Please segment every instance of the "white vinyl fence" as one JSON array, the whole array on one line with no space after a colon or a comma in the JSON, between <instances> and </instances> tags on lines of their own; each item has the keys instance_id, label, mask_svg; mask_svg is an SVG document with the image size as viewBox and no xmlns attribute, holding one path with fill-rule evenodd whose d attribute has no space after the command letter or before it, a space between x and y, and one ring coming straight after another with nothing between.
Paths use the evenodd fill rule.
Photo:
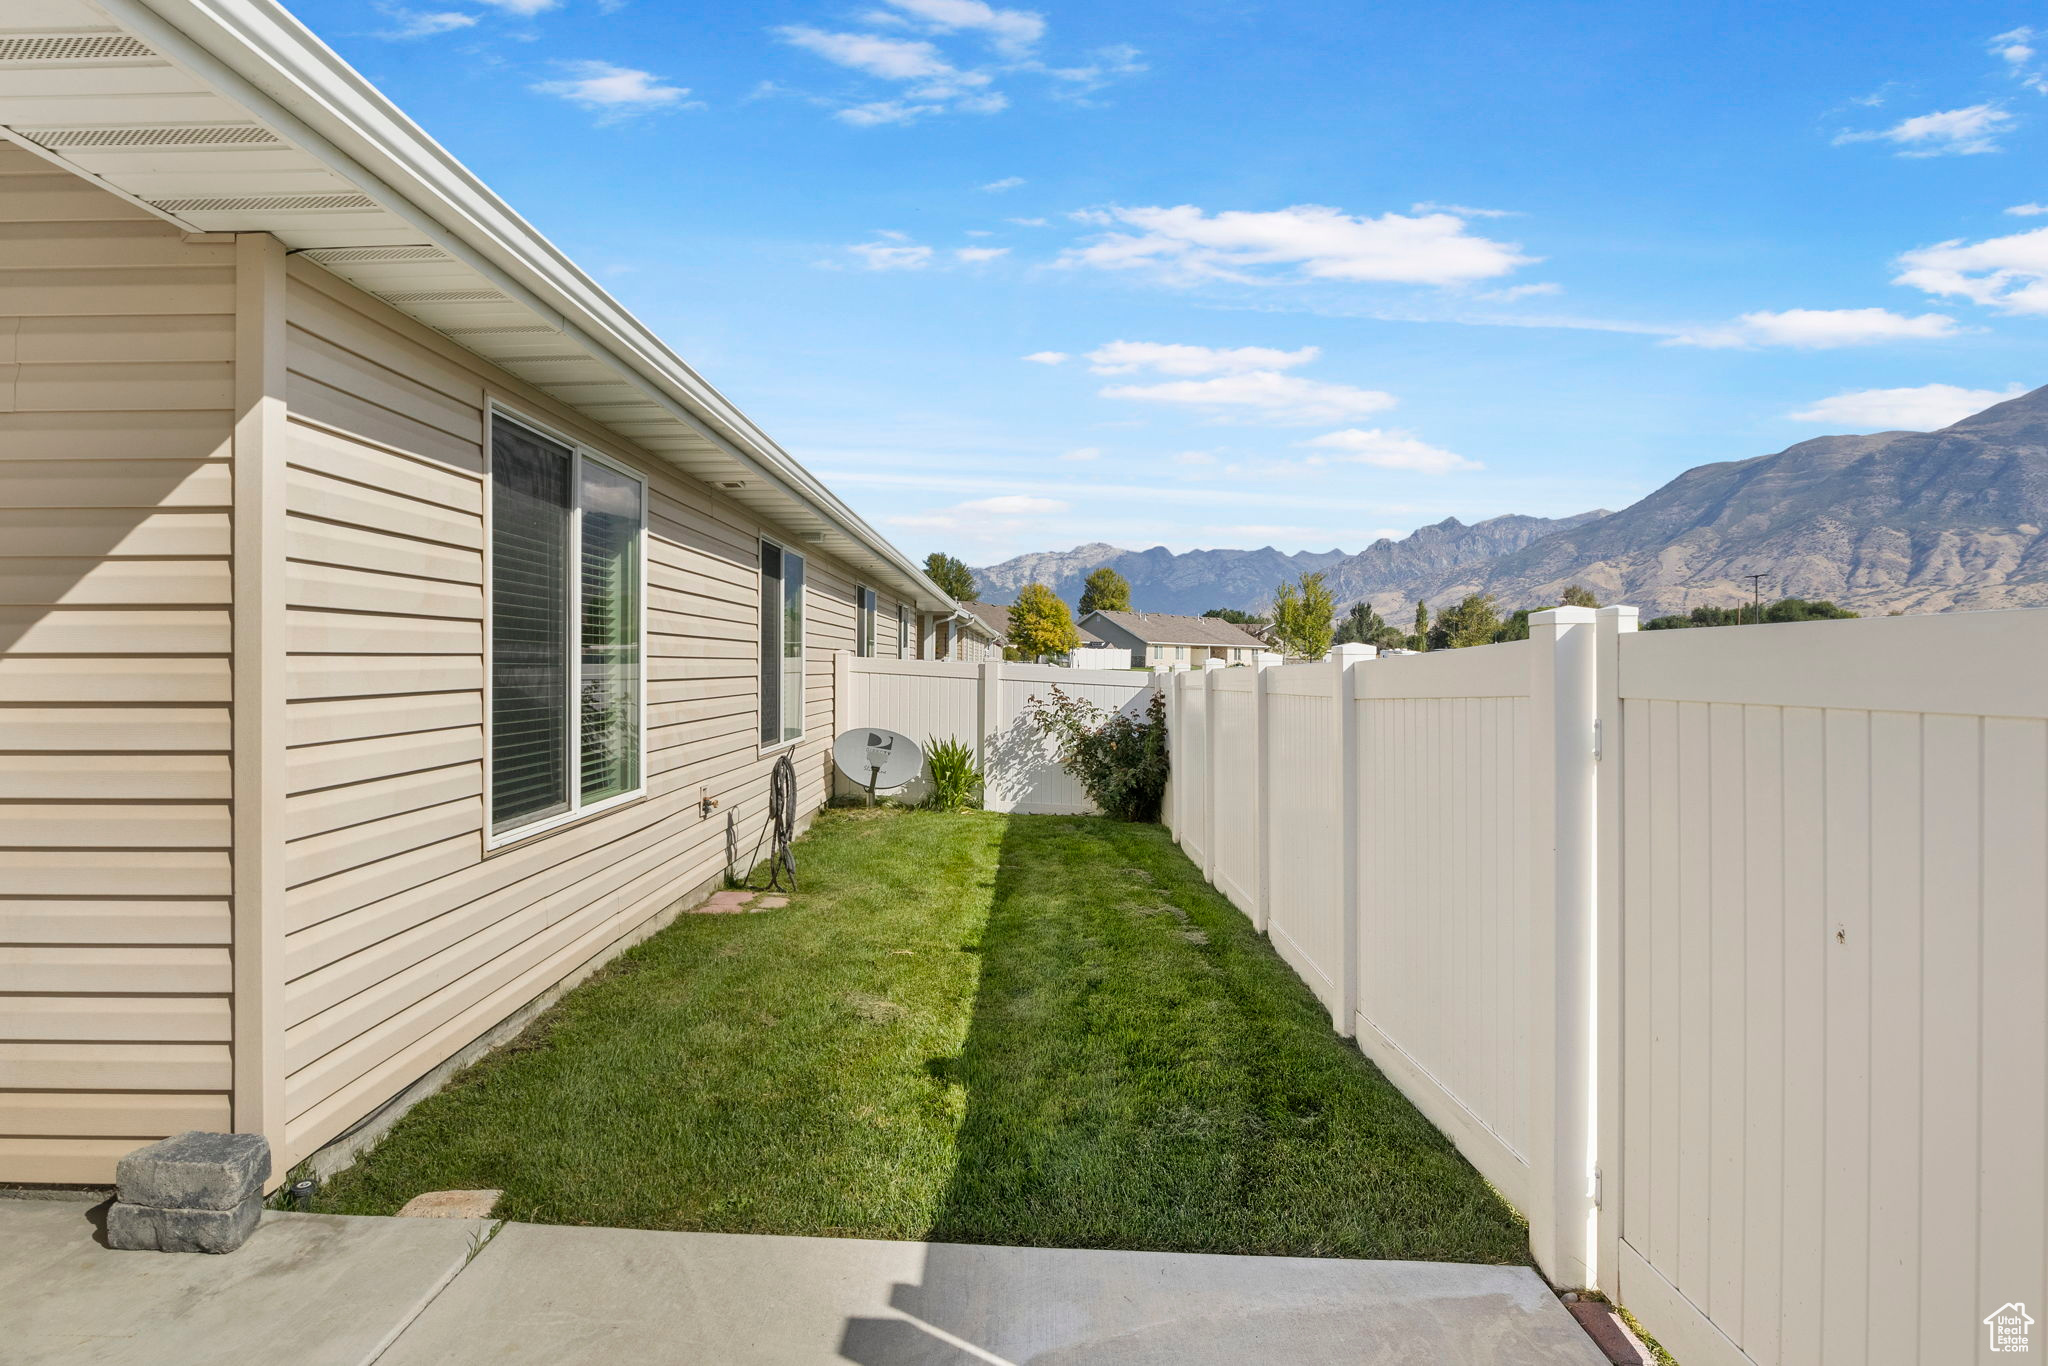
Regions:
<instances>
[{"instance_id":1,"label":"white vinyl fence","mask_svg":"<svg viewBox=\"0 0 2048 1366\"><path fill-rule=\"evenodd\" d=\"M1045 814L1083 814L1095 809L1078 782L1053 759L1049 745L1023 718L1026 703L1054 685L1109 712L1142 705L1155 686L1152 674L1137 671L1083 670L991 660L976 664L857 657L842 653L835 656L836 731L870 725L897 731L924 745L953 738L972 745L985 778L985 804L989 810ZM925 777L897 795L908 801L919 801L929 790ZM854 790L841 779L841 790Z\"/></svg>"},{"instance_id":2,"label":"white vinyl fence","mask_svg":"<svg viewBox=\"0 0 2048 1366\"><path fill-rule=\"evenodd\" d=\"M1530 641L1385 659L1349 646L1324 663L1175 675L1167 683L1175 777L1167 818L1190 856L1255 921L1360 1046L1530 1219L1534 1255L1555 1282L1599 1286L1629 1305L1687 1366L1964 1362L1986 1353L1986 1316L2012 1303L2048 1310L2048 610L1636 633L1634 608L1537 613Z\"/></svg>"}]
</instances>

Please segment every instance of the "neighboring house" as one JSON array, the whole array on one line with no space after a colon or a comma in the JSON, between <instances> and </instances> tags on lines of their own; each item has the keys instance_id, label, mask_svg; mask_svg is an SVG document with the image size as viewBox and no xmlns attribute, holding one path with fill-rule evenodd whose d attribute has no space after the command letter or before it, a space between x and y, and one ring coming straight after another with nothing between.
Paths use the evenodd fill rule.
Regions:
<instances>
[{"instance_id":1,"label":"neighboring house","mask_svg":"<svg viewBox=\"0 0 2048 1366\"><path fill-rule=\"evenodd\" d=\"M1253 663L1267 645L1241 627L1218 618L1125 611L1095 611L1082 618L1081 627L1115 647L1129 651L1132 667L1175 665L1198 668L1213 659L1228 664Z\"/></svg>"},{"instance_id":2,"label":"neighboring house","mask_svg":"<svg viewBox=\"0 0 2048 1366\"><path fill-rule=\"evenodd\" d=\"M803 817L828 793L834 652L915 653L903 629L958 610L922 573L310 34L267 0L218 5L172 0L35 0L0 15L0 557L0 845L0 1182L106 1183L130 1148L184 1129L262 1132L275 1149L274 1183L318 1150L410 1098L724 874L729 815L748 848L764 819L772 765L793 754Z\"/></svg>"},{"instance_id":3,"label":"neighboring house","mask_svg":"<svg viewBox=\"0 0 2048 1366\"><path fill-rule=\"evenodd\" d=\"M908 656L920 659L956 662L977 662L1002 656L1001 643L996 632L983 619L967 609L977 604L959 604L954 610L923 615L917 618Z\"/></svg>"},{"instance_id":4,"label":"neighboring house","mask_svg":"<svg viewBox=\"0 0 2048 1366\"><path fill-rule=\"evenodd\" d=\"M975 633L984 636L988 653L994 657L1000 657L1004 648L1008 646L1009 611L1007 607L979 601L968 601L960 604L963 613L973 618L970 629L979 628Z\"/></svg>"}]
</instances>

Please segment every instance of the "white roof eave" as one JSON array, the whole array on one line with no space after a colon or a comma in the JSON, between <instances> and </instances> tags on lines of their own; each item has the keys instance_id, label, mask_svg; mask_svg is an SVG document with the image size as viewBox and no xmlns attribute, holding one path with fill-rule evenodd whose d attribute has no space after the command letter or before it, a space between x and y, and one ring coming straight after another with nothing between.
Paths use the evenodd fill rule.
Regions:
<instances>
[{"instance_id":1,"label":"white roof eave","mask_svg":"<svg viewBox=\"0 0 2048 1366\"><path fill-rule=\"evenodd\" d=\"M616 371L644 396L875 558L898 589L922 610L953 610L956 605L929 578L447 152L280 6L268 0L92 0L116 22L239 105L452 256Z\"/></svg>"}]
</instances>

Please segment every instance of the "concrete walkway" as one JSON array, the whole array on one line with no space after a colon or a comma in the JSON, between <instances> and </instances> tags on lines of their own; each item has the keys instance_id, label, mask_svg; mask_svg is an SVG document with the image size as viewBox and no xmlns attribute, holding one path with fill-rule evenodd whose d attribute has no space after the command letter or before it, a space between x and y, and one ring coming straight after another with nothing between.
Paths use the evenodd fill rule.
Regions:
<instances>
[{"instance_id":1,"label":"concrete walkway","mask_svg":"<svg viewBox=\"0 0 2048 1366\"><path fill-rule=\"evenodd\" d=\"M112 1252L96 1242L97 1205L0 1199L0 1356L21 1366L160 1366L243 1361L290 1366L445 1366L449 1363L656 1363L1031 1366L1431 1362L1432 1366L1604 1366L1604 1358L1529 1269L1436 1264L1043 1249L686 1233L272 1213L244 1249L226 1257Z\"/></svg>"}]
</instances>

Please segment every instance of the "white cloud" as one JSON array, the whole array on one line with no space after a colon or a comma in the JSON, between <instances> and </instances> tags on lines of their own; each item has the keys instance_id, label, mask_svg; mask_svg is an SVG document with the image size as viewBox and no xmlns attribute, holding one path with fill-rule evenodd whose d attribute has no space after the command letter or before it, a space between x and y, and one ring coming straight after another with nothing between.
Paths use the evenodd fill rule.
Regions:
<instances>
[{"instance_id":1,"label":"white cloud","mask_svg":"<svg viewBox=\"0 0 2048 1366\"><path fill-rule=\"evenodd\" d=\"M1300 444L1319 452L1309 457L1310 464L1336 462L1364 464L1378 468L1436 475L1483 469L1482 464L1422 441L1407 431L1353 428L1329 433Z\"/></svg>"},{"instance_id":2,"label":"white cloud","mask_svg":"<svg viewBox=\"0 0 2048 1366\"><path fill-rule=\"evenodd\" d=\"M1024 178L1016 176L1008 176L983 185L979 188L985 192L998 193L1019 187L1026 183Z\"/></svg>"},{"instance_id":3,"label":"white cloud","mask_svg":"<svg viewBox=\"0 0 2048 1366\"><path fill-rule=\"evenodd\" d=\"M1219 418L1245 416L1280 423L1309 423L1342 420L1384 410L1398 403L1392 395L1347 385L1311 380L1270 370L1256 370L1200 380L1175 380L1156 384L1108 386L1099 392L1105 397L1202 409Z\"/></svg>"},{"instance_id":4,"label":"white cloud","mask_svg":"<svg viewBox=\"0 0 2048 1366\"><path fill-rule=\"evenodd\" d=\"M948 533L954 537L977 541L1006 532L1018 532L1039 529L1049 525L1046 519L1070 512L1071 504L1062 499L1021 494L1006 494L972 500L924 512L896 514L883 519L891 525L911 530Z\"/></svg>"},{"instance_id":5,"label":"white cloud","mask_svg":"<svg viewBox=\"0 0 2048 1366\"><path fill-rule=\"evenodd\" d=\"M1996 36L1990 42L1990 51L2004 62L2010 75L2027 88L2048 95L2048 71L2035 64L2040 52L2035 44L2044 36L2039 30L2023 26Z\"/></svg>"},{"instance_id":6,"label":"white cloud","mask_svg":"<svg viewBox=\"0 0 2048 1366\"><path fill-rule=\"evenodd\" d=\"M807 26L791 25L776 30L784 40L834 63L887 80L953 82L961 75L932 44L919 40L892 39L873 35L828 32Z\"/></svg>"},{"instance_id":7,"label":"white cloud","mask_svg":"<svg viewBox=\"0 0 2048 1366\"><path fill-rule=\"evenodd\" d=\"M967 247L955 249L953 254L958 261L971 264L981 263L997 259L1008 254L1011 249L1006 247Z\"/></svg>"},{"instance_id":8,"label":"white cloud","mask_svg":"<svg viewBox=\"0 0 2048 1366\"><path fill-rule=\"evenodd\" d=\"M1291 352L1263 347L1214 348L1196 345L1134 342L1118 340L1105 344L1085 356L1096 374L1124 374L1149 369L1165 375L1190 376L1239 373L1256 370L1285 370L1314 361L1320 354L1319 348L1310 345Z\"/></svg>"},{"instance_id":9,"label":"white cloud","mask_svg":"<svg viewBox=\"0 0 2048 1366\"><path fill-rule=\"evenodd\" d=\"M885 240L847 246L846 250L858 259L865 269L876 271L923 269L931 263L934 253L930 246L909 243L893 240Z\"/></svg>"},{"instance_id":10,"label":"white cloud","mask_svg":"<svg viewBox=\"0 0 2048 1366\"><path fill-rule=\"evenodd\" d=\"M998 9L979 0L882 0L898 13L879 12L868 16L871 20L886 21L900 19L918 23L933 32L948 33L965 30L977 32L1002 54L1022 58L1043 38L1046 25L1042 16L1033 11Z\"/></svg>"},{"instance_id":11,"label":"white cloud","mask_svg":"<svg viewBox=\"0 0 2048 1366\"><path fill-rule=\"evenodd\" d=\"M1047 226L1047 220L1041 217L1037 218L1014 217L1004 220L1018 226L1040 227Z\"/></svg>"},{"instance_id":12,"label":"white cloud","mask_svg":"<svg viewBox=\"0 0 2048 1366\"><path fill-rule=\"evenodd\" d=\"M558 7L562 0L481 0L481 2L508 13L524 17L530 17Z\"/></svg>"},{"instance_id":13,"label":"white cloud","mask_svg":"<svg viewBox=\"0 0 2048 1366\"><path fill-rule=\"evenodd\" d=\"M2003 212L2008 215L2026 217L2048 215L2048 205L2037 203L2027 203L2008 207Z\"/></svg>"},{"instance_id":14,"label":"white cloud","mask_svg":"<svg viewBox=\"0 0 2048 1366\"><path fill-rule=\"evenodd\" d=\"M1935 383L1914 387L1853 391L1825 398L1786 416L1795 421L1832 424L1838 430L1866 431L1885 430L1930 431L1945 427L1992 405L2025 393L2024 385L2015 384L2004 390L1973 389Z\"/></svg>"},{"instance_id":15,"label":"white cloud","mask_svg":"<svg viewBox=\"0 0 2048 1366\"><path fill-rule=\"evenodd\" d=\"M567 79L537 83L530 88L539 93L554 95L601 114L601 122L610 123L660 109L686 106L689 89L665 84L650 72L597 61L576 61L561 64L572 74Z\"/></svg>"},{"instance_id":16,"label":"white cloud","mask_svg":"<svg viewBox=\"0 0 2048 1366\"><path fill-rule=\"evenodd\" d=\"M1068 353L1047 350L1030 353L1022 358L1026 361L1049 366L1063 364L1069 357Z\"/></svg>"},{"instance_id":17,"label":"white cloud","mask_svg":"<svg viewBox=\"0 0 2048 1366\"><path fill-rule=\"evenodd\" d=\"M1897 263L1903 268L1893 283L1911 286L1935 295L1958 296L2013 314L2048 314L2048 227L1972 243L1954 240L1902 253Z\"/></svg>"},{"instance_id":18,"label":"white cloud","mask_svg":"<svg viewBox=\"0 0 2048 1366\"><path fill-rule=\"evenodd\" d=\"M1910 117L1884 130L1843 132L1834 139L1836 145L1870 141L1886 141L1900 148L1897 155L1908 157L1984 154L1999 151L1996 139L2011 128L2014 116L1990 103Z\"/></svg>"},{"instance_id":19,"label":"white cloud","mask_svg":"<svg viewBox=\"0 0 2048 1366\"><path fill-rule=\"evenodd\" d=\"M1284 278L1261 267L1293 267L1303 277L1326 280L1447 285L1466 284L1503 275L1535 259L1521 254L1518 246L1471 235L1462 219L1446 212L1415 216L1390 213L1373 218L1351 216L1329 206L1301 205L1269 212L1223 211L1212 215L1190 204L1173 207L1116 207L1074 215L1080 221L1109 228L1088 245L1070 249L1061 256L1061 265L1150 270L1171 282L1185 284L1218 279L1250 283Z\"/></svg>"},{"instance_id":20,"label":"white cloud","mask_svg":"<svg viewBox=\"0 0 2048 1366\"><path fill-rule=\"evenodd\" d=\"M1004 495L989 498L969 501L958 505L959 510L1005 516L1040 515L1066 511L1070 506L1067 502L1056 499L1021 495Z\"/></svg>"},{"instance_id":21,"label":"white cloud","mask_svg":"<svg viewBox=\"0 0 2048 1366\"><path fill-rule=\"evenodd\" d=\"M1066 462L1090 462L1099 459L1103 453L1100 448L1092 447L1080 447L1066 451L1057 458Z\"/></svg>"},{"instance_id":22,"label":"white cloud","mask_svg":"<svg viewBox=\"0 0 2048 1366\"><path fill-rule=\"evenodd\" d=\"M1859 309L1762 311L1744 314L1733 322L1683 331L1672 337L1669 343L1714 348L1743 348L1755 346L1785 346L1804 349L1824 349L1907 340L1944 338L1954 335L1958 329L1952 317L1931 313L1910 317L1876 307Z\"/></svg>"},{"instance_id":23,"label":"white cloud","mask_svg":"<svg viewBox=\"0 0 2048 1366\"><path fill-rule=\"evenodd\" d=\"M394 21L395 27L380 32L375 36L391 40L406 40L430 36L472 27L478 22L476 16L456 11L439 11L427 12L380 6L380 11Z\"/></svg>"},{"instance_id":24,"label":"white cloud","mask_svg":"<svg viewBox=\"0 0 2048 1366\"><path fill-rule=\"evenodd\" d=\"M1491 301L1512 302L1525 298L1556 295L1563 292L1563 286L1553 282L1538 282L1512 286L1499 290L1482 292L1477 297Z\"/></svg>"},{"instance_id":25,"label":"white cloud","mask_svg":"<svg viewBox=\"0 0 2048 1366\"><path fill-rule=\"evenodd\" d=\"M1173 458L1176 463L1191 466L1214 466L1220 463L1218 457L1211 452L1200 450L1187 450L1175 454Z\"/></svg>"},{"instance_id":26,"label":"white cloud","mask_svg":"<svg viewBox=\"0 0 2048 1366\"><path fill-rule=\"evenodd\" d=\"M1522 211L1480 208L1432 202L1421 202L1411 206L1411 213L1422 214L1441 212L1463 217L1496 218L1520 216Z\"/></svg>"}]
</instances>

